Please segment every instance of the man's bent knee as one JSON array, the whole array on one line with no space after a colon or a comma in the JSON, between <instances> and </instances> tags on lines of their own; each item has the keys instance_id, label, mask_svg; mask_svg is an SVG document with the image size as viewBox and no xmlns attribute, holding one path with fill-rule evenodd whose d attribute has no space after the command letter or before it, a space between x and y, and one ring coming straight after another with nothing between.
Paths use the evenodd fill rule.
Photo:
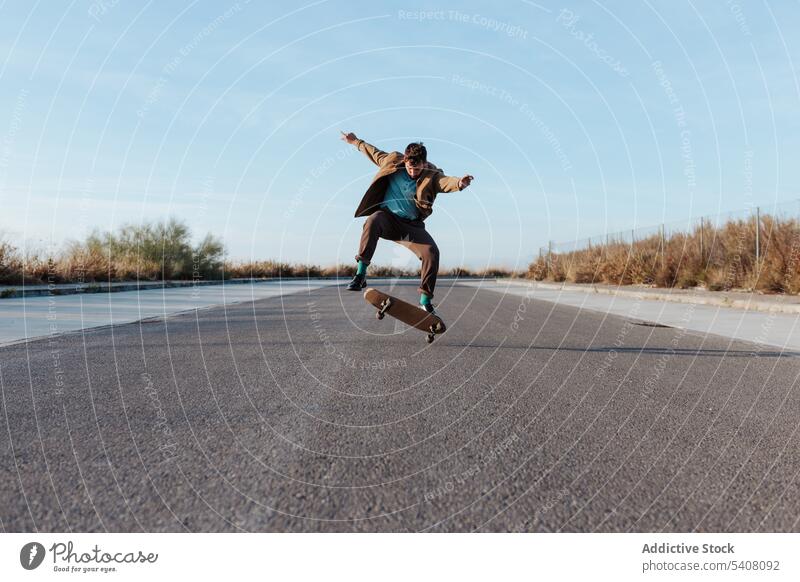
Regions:
<instances>
[{"instance_id":1,"label":"man's bent knee","mask_svg":"<svg viewBox=\"0 0 800 582\"><path fill-rule=\"evenodd\" d=\"M438 262L439 258L439 249L434 246L423 248L420 252L420 260L427 262Z\"/></svg>"}]
</instances>

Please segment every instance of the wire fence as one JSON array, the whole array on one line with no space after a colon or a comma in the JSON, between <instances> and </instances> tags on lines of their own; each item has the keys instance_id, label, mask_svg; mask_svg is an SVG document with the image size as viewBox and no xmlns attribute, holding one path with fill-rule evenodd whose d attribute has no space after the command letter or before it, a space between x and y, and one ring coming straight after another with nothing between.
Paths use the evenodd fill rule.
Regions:
<instances>
[{"instance_id":1,"label":"wire fence","mask_svg":"<svg viewBox=\"0 0 800 582\"><path fill-rule=\"evenodd\" d=\"M764 268L770 269L768 287L773 289L792 287L775 281L776 276L783 277L784 283L800 276L800 199L783 203L709 215L564 242L552 242L539 249L538 258L531 266L529 275L537 279L567 280L576 282L649 283L665 286L717 283L722 275L716 271L733 269L734 275L723 282L723 286L756 286Z\"/></svg>"}]
</instances>

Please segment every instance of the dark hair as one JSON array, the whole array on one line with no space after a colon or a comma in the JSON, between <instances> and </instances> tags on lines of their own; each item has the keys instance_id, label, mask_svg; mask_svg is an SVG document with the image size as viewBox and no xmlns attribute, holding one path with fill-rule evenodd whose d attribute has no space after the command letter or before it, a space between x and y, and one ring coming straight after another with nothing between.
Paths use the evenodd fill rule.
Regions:
<instances>
[{"instance_id":1,"label":"dark hair","mask_svg":"<svg viewBox=\"0 0 800 582\"><path fill-rule=\"evenodd\" d=\"M413 163L418 162L425 162L427 159L427 151L422 142L409 143L405 150L405 160L409 161Z\"/></svg>"}]
</instances>

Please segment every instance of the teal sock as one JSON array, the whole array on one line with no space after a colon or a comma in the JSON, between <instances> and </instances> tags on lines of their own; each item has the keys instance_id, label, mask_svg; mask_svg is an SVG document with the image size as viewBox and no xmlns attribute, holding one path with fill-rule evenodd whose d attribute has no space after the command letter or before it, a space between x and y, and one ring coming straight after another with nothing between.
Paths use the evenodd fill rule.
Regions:
<instances>
[{"instance_id":1,"label":"teal sock","mask_svg":"<svg viewBox=\"0 0 800 582\"><path fill-rule=\"evenodd\" d=\"M357 269L356 274L359 275L366 275L367 267L368 265L366 264L362 261L358 261Z\"/></svg>"},{"instance_id":2,"label":"teal sock","mask_svg":"<svg viewBox=\"0 0 800 582\"><path fill-rule=\"evenodd\" d=\"M431 304L431 300L429 296L425 293L421 293L419 303L424 306L425 305L429 305Z\"/></svg>"}]
</instances>

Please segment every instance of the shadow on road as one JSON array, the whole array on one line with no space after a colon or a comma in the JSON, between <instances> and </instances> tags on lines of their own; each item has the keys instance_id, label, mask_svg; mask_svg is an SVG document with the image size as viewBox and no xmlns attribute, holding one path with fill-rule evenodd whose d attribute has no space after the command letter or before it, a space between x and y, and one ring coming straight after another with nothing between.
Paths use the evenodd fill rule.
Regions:
<instances>
[{"instance_id":1,"label":"shadow on road","mask_svg":"<svg viewBox=\"0 0 800 582\"><path fill-rule=\"evenodd\" d=\"M499 345L478 344L447 344L451 347L492 348L537 350L548 351L563 351L585 353L609 353L613 352L646 355L666 355L700 357L776 358L793 358L800 357L800 353L788 351L784 352L774 351L742 350L666 348L601 347L586 348L514 345L504 344Z\"/></svg>"}]
</instances>

